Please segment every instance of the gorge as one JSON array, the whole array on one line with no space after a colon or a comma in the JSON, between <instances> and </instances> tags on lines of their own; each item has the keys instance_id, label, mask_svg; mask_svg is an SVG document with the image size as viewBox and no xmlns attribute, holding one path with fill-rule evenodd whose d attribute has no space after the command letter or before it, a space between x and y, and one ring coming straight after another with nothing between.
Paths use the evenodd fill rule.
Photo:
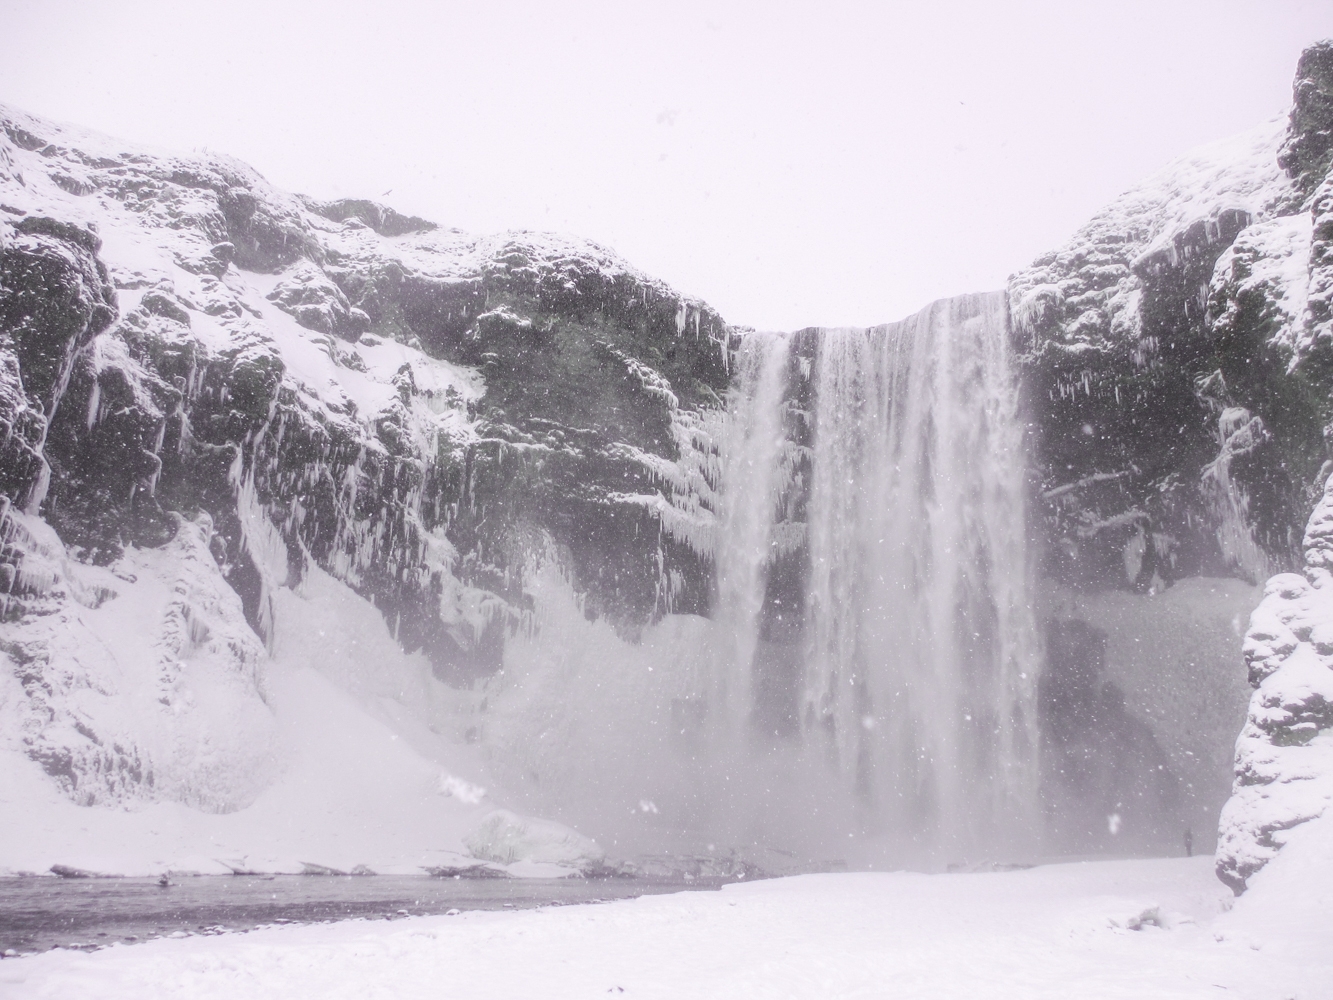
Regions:
<instances>
[{"instance_id":1,"label":"gorge","mask_svg":"<svg viewBox=\"0 0 1333 1000\"><path fill-rule=\"evenodd\" d=\"M291 196L225 156L161 154L0 107L0 798L35 817L7 831L0 868L34 870L70 860L116 870L213 869L224 861L281 871L309 853L338 868L416 866L463 846L495 803L563 822L594 838L615 862L716 855L745 870L1006 864L1059 856L1211 850L1226 801L1218 868L1236 889L1329 801L1330 684L1322 611L1333 390L1333 46L1321 42L1301 57L1291 116L1188 155L1129 191L998 291L949 298L884 327L766 333L741 328L593 244L534 232L476 238L368 201ZM153 844L139 820L172 833Z\"/></svg>"}]
</instances>

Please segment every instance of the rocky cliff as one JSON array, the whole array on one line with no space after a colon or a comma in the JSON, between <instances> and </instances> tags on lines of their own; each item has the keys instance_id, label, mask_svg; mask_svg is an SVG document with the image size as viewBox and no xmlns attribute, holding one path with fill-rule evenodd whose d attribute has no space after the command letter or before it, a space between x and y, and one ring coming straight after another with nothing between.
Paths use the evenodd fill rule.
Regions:
<instances>
[{"instance_id":1,"label":"rocky cliff","mask_svg":"<svg viewBox=\"0 0 1333 1000\"><path fill-rule=\"evenodd\" d=\"M439 678L463 685L498 669L504 637L528 612L522 576L532 562L557 557L591 616L607 615L628 635L668 611L707 610L710 440L705 427L727 389L731 331L713 311L638 272L596 245L537 234L474 238L366 201L319 202L277 191L245 165L215 155L185 157L140 149L0 107L0 507L4 540L0 571L6 652L22 692L11 701L26 750L83 802L161 789L159 767L127 727L109 722L110 681L59 651L57 622L75 605L92 609L139 579L130 564L143 552L181 546L216 565L216 587L238 596L255 635L270 638L272 593L317 566L376 604L407 651L423 650ZM161 653L159 687L207 647L225 662L218 676L250 677L262 647L213 621L193 588L177 580L175 612L149 624Z\"/></svg>"},{"instance_id":2,"label":"rocky cliff","mask_svg":"<svg viewBox=\"0 0 1333 1000\"><path fill-rule=\"evenodd\" d=\"M628 643L664 614L711 614L725 414L743 331L593 244L536 233L471 237L363 200L323 202L282 192L231 159L141 149L0 107L0 649L11 667L0 683L0 733L80 803L168 798L222 811L255 796L273 733L262 664L273 639L275 596L298 594L308 579L331 577L374 604L403 648L426 656L436 682L473 692L501 667L506 640L531 625L533 571L556 565L586 618L607 620ZM1242 741L1237 803L1269 798L1296 737L1327 726L1311 697L1272 693L1318 643L1319 540L1301 530L1328 474L1333 361L1333 45L1321 43L1301 57L1291 116L1185 156L1114 201L1062 246L1012 277L1006 292L1030 427L1031 519L1046 656L1039 695L1046 800L1063 846L1170 849L1210 827L1230 785L1229 750L1249 693L1236 650L1261 581L1306 563L1308 579L1277 575L1246 646L1258 698ZM800 738L799 690L811 558L805 538L822 330L791 337L782 424L783 488L758 618L753 721L777 742ZM1233 804L1223 839L1226 877L1242 883L1294 815ZM681 697L669 709L689 723L700 705ZM1283 621L1292 642L1265 639Z\"/></svg>"},{"instance_id":3,"label":"rocky cliff","mask_svg":"<svg viewBox=\"0 0 1333 1000\"><path fill-rule=\"evenodd\" d=\"M1219 877L1239 894L1252 876L1277 854L1293 829L1322 815L1333 801L1333 585L1333 480L1332 476L1305 532L1305 573L1276 575L1267 582L1263 601L1252 615L1243 650L1253 691L1245 724L1236 745L1234 792L1222 811L1216 865Z\"/></svg>"},{"instance_id":4,"label":"rocky cliff","mask_svg":"<svg viewBox=\"0 0 1333 1000\"><path fill-rule=\"evenodd\" d=\"M1333 346L1328 297L1333 268L1328 254L1333 73L1333 47L1326 42L1307 49L1298 66L1291 115L1185 156L1114 200L1062 247L1012 277L1008 290L1032 425L1034 519L1048 642L1042 701L1047 792L1077 843L1109 846L1137 827L1157 849L1178 849L1187 830L1202 844L1229 786L1228 745L1244 714L1244 671L1233 650L1258 593L1245 587L1301 565L1303 525L1328 472Z\"/></svg>"}]
</instances>

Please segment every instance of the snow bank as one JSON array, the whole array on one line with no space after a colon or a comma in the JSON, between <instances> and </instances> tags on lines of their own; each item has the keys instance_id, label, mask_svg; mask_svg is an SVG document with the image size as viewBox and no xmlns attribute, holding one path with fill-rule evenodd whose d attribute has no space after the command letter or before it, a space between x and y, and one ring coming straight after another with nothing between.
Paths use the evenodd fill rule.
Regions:
<instances>
[{"instance_id":1,"label":"snow bank","mask_svg":"<svg viewBox=\"0 0 1333 1000\"><path fill-rule=\"evenodd\" d=\"M1238 893L1245 889L1250 878L1274 858L1300 826L1324 814L1333 798L1333 479L1329 477L1322 499L1311 516L1305 536L1305 575L1279 574L1268 581L1263 602L1253 613L1243 648L1253 691L1247 720L1236 744L1234 792L1221 813L1216 864L1218 876Z\"/></svg>"},{"instance_id":2,"label":"snow bank","mask_svg":"<svg viewBox=\"0 0 1333 1000\"><path fill-rule=\"evenodd\" d=\"M70 560L54 531L41 520L11 511L2 519L7 542L27 551L22 570L44 611L5 625L0 653L17 667L0 690L0 754L22 754L39 765L65 795L81 805L130 805L168 799L212 813L225 813L250 804L270 779L274 722L264 688L264 648L244 621L239 597L223 580L209 548L213 525L205 513L195 523L179 519L174 539L158 549L130 549L111 567L92 567Z\"/></svg>"},{"instance_id":3,"label":"snow bank","mask_svg":"<svg viewBox=\"0 0 1333 1000\"><path fill-rule=\"evenodd\" d=\"M346 871L361 863L380 873L420 873L422 868L464 861L464 836L490 808L493 787L479 754L445 724L461 711L421 657L404 655L375 608L326 574L313 570L299 589L279 588L275 594L275 659L271 661L249 632L263 680L264 699L253 695L251 711L262 713L268 729L247 730L245 712L202 685L184 688L175 696L198 705L175 716L168 705L154 710L186 729L176 741L188 747L220 739L210 727L214 714L225 710L230 726L217 729L241 745L219 747L207 771L191 757L162 772L180 778L213 773L217 792L247 783L248 797L227 811L206 811L169 796L115 803L126 808L75 805L18 745L0 747L0 872L43 872L56 862L103 873L142 875L170 870L224 873L235 869L299 874L307 861ZM120 623L116 664L146 663L156 634L151 616L114 611L121 597L106 604L107 620ZM108 711L130 712L140 739L153 713L128 703L124 696L107 697ZM131 551L126 556L136 564L190 565L167 550ZM80 655L107 658L107 644L94 638L79 646ZM25 704L0 688L0 711L11 712ZM153 583L145 574L135 586L141 591ZM131 597L138 591L117 580ZM237 607L231 621L244 624ZM190 537L183 529L177 547Z\"/></svg>"}]
</instances>

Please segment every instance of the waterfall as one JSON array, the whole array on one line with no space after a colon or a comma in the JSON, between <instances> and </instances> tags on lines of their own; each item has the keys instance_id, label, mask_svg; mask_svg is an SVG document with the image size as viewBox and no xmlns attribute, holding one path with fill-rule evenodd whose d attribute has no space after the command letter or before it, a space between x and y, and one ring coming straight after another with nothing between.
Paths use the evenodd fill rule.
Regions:
<instances>
[{"instance_id":1,"label":"waterfall","mask_svg":"<svg viewBox=\"0 0 1333 1000\"><path fill-rule=\"evenodd\" d=\"M733 733L744 724L755 694L752 671L770 560L782 540L777 529L780 500L790 481L790 443L785 439L784 420L790 340L782 335L754 334L741 346L735 389L729 402L728 427L723 443L722 493L715 561L717 600L714 615L724 639L718 653L713 702Z\"/></svg>"},{"instance_id":2,"label":"waterfall","mask_svg":"<svg viewBox=\"0 0 1333 1000\"><path fill-rule=\"evenodd\" d=\"M804 717L809 736L822 742L883 825L966 846L986 839L1018 806L1026 816L1035 798L1035 634L1027 591L1022 434L1010 357L1003 292L942 300L904 321L868 330L827 330L819 344L814 387L816 406L810 522L809 632Z\"/></svg>"},{"instance_id":3,"label":"waterfall","mask_svg":"<svg viewBox=\"0 0 1333 1000\"><path fill-rule=\"evenodd\" d=\"M710 616L668 615L628 642L605 621L589 621L553 555L526 583L540 627L506 644L505 669L487 684L482 741L508 769L500 776L532 798L530 809L586 825L607 843L683 851L770 847L813 862L840 858L871 867L1013 856L1030 850L1037 816L1035 684L1039 650L1028 596L1023 438L1004 296L999 293L944 300L901 322L864 330L809 330L789 335L749 334L736 352L734 386L716 433L718 481L708 525L716 588Z\"/></svg>"},{"instance_id":4,"label":"waterfall","mask_svg":"<svg viewBox=\"0 0 1333 1000\"><path fill-rule=\"evenodd\" d=\"M965 853L1017 842L1036 812L1036 684L1039 651L1028 594L1025 531L1023 436L1003 292L946 299L901 322L873 328L813 330L814 357L808 370L811 429L808 485L783 475L779 456L796 447L784 438L782 381L789 367L786 341L758 341L747 356L732 417L739 430L723 477L723 544L718 556L718 623L732 636L736 670L753 678L766 667L755 640L768 584L764 571L778 539L783 490L806 489L804 606L793 711L798 717L796 763L811 796L824 802L841 798L846 823L896 842Z\"/></svg>"}]
</instances>

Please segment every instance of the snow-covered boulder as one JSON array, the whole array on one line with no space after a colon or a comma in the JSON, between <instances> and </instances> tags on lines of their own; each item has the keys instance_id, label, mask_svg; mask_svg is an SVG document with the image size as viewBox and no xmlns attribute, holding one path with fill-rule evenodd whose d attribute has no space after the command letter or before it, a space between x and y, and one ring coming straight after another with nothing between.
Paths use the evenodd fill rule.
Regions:
<instances>
[{"instance_id":1,"label":"snow-covered boulder","mask_svg":"<svg viewBox=\"0 0 1333 1000\"><path fill-rule=\"evenodd\" d=\"M1239 894L1251 877L1278 854L1294 829L1324 814L1333 802L1333 479L1331 475L1305 534L1305 575L1279 574L1268 581L1263 601L1253 614L1243 647L1253 693L1246 722L1236 745L1234 792L1221 813L1216 864L1217 875Z\"/></svg>"},{"instance_id":2,"label":"snow-covered boulder","mask_svg":"<svg viewBox=\"0 0 1333 1000\"><path fill-rule=\"evenodd\" d=\"M507 810L495 810L487 815L466 839L465 845L474 858L508 865L517 862L545 863L584 870L599 868L605 860L605 852L595 841L557 822L521 816Z\"/></svg>"}]
</instances>

